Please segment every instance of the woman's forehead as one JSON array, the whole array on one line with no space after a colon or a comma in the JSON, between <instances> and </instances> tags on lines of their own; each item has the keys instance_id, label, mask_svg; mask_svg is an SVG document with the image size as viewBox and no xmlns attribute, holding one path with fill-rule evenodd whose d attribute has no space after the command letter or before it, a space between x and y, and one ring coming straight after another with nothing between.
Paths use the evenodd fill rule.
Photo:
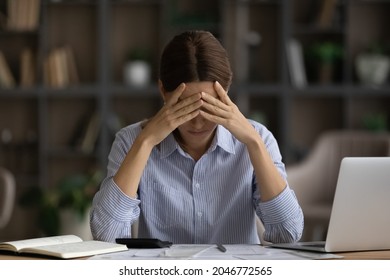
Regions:
<instances>
[{"instance_id":1,"label":"woman's forehead","mask_svg":"<svg viewBox=\"0 0 390 280\"><path fill-rule=\"evenodd\" d=\"M207 81L205 82L194 82L186 83L186 87L182 95L182 99L183 98L187 97L195 93L204 92L205 92L215 97L219 96L217 94L217 93L214 88L214 83L212 82Z\"/></svg>"}]
</instances>

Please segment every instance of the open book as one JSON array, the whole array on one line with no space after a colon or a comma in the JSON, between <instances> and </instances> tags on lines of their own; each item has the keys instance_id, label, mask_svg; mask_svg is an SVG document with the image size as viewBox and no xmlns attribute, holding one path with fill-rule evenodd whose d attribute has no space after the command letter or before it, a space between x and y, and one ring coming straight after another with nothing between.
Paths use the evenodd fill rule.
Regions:
<instances>
[{"instance_id":1,"label":"open book","mask_svg":"<svg viewBox=\"0 0 390 280\"><path fill-rule=\"evenodd\" d=\"M76 258L108 253L128 250L126 245L93 240L83 241L80 237L73 235L62 235L60 236L46 237L7 242L0 243L0 250L7 251L11 251L17 253L28 253L55 257L65 259Z\"/></svg>"}]
</instances>

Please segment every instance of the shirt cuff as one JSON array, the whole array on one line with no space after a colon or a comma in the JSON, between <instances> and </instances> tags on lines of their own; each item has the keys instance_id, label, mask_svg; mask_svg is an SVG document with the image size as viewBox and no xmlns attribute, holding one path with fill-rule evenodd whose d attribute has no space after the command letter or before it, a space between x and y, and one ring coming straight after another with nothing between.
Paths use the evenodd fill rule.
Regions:
<instances>
[{"instance_id":1,"label":"shirt cuff","mask_svg":"<svg viewBox=\"0 0 390 280\"><path fill-rule=\"evenodd\" d=\"M288 185L279 195L272 199L268 201L262 202L259 203L259 207L262 219L264 223L270 224L274 224L283 222L287 220L296 215L297 211L299 211L300 207L298 203L294 193Z\"/></svg>"},{"instance_id":2,"label":"shirt cuff","mask_svg":"<svg viewBox=\"0 0 390 280\"><path fill-rule=\"evenodd\" d=\"M108 212L115 220L122 221L128 220L132 215L132 214L139 205L141 200L132 198L125 194L117 185L114 181L113 178L109 178L106 184L105 188L102 189L101 200L101 204L103 209L107 209Z\"/></svg>"}]
</instances>

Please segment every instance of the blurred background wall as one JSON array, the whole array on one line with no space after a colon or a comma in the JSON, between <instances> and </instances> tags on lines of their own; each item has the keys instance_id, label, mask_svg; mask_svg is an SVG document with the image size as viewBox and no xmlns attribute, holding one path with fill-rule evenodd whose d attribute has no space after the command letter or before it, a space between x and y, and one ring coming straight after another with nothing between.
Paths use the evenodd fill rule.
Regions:
<instances>
[{"instance_id":1,"label":"blurred background wall","mask_svg":"<svg viewBox=\"0 0 390 280\"><path fill-rule=\"evenodd\" d=\"M264 123L274 134L278 141L287 167L297 165L307 158L320 136L329 131L361 130L376 134L386 133L389 129L390 88L389 84L390 2L383 0L278 0L180 0L0 0L0 166L7 168L15 175L16 187L15 205L9 224L0 230L0 240L25 238L65 232L64 223L64 210L72 209L81 215L88 212L88 207L100 179L104 176L107 158L115 132L126 125L151 116L158 110L161 104L157 86L159 56L164 45L173 35L188 29L207 29L219 38L228 51L234 72L233 84L229 94L246 116ZM0 207L6 194L0 189Z\"/></svg>"}]
</instances>

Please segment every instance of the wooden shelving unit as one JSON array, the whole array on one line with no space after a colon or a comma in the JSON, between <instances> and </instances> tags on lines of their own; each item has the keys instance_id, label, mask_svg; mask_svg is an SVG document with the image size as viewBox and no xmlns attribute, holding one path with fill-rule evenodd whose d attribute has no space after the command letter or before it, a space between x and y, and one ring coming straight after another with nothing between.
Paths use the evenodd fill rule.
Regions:
<instances>
[{"instance_id":1,"label":"wooden shelving unit","mask_svg":"<svg viewBox=\"0 0 390 280\"><path fill-rule=\"evenodd\" d=\"M362 119L369 114L384 114L389 123L390 93L389 78L384 85L373 87L361 85L357 78L354 63L356 56L374 42L384 42L389 44L390 6L389 1L340 0L336 6L335 15L328 28L319 28L316 20L321 9L320 1L300 0L288 1L278 0L232 0L208 1L148 0L144 1L128 0L67 0L57 1L41 0L39 27L31 31L0 30L0 49L5 55L16 80L20 81L19 56L24 47L29 47L33 50L36 61L36 81L32 87L0 88L0 154L1 164L16 173L19 194L35 184L47 188L53 188L61 177L76 172L86 172L93 167L105 169L108 155L115 132L119 127L151 116L162 106L156 82L159 56L164 45L174 34L186 29L206 29L212 31L221 41L229 52L234 72L234 80L230 94L245 115L263 121L276 136L287 164L296 162L304 157L322 132L332 129L363 129ZM339 43L343 50L343 55L335 78L327 83L321 84L308 73L308 85L300 89L292 85L285 48L291 38L299 39L305 51L315 42L331 41ZM65 45L72 47L79 77L79 83L61 88L49 88L44 82L44 61L50 50ZM145 48L149 52L152 71L151 84L141 88L126 86L123 81L123 68L129 53L134 48ZM86 124L93 112L98 112L100 119L100 129L93 152L83 151L74 146L76 130ZM17 233L16 225L10 224L10 234L18 238L31 233ZM0 11L7 17L7 4L0 4ZM24 212L17 209L15 215L24 220Z\"/></svg>"}]
</instances>

